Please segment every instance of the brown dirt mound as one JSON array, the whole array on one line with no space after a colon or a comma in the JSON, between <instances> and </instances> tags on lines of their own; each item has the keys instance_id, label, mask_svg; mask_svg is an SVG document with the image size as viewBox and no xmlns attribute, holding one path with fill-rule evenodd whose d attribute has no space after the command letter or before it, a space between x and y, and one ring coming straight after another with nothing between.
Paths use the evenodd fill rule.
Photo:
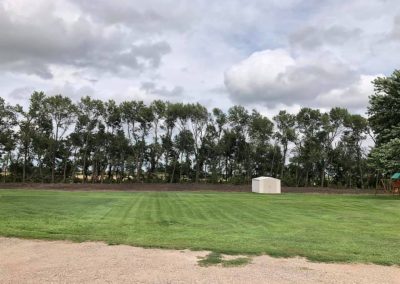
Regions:
<instances>
[{"instance_id":1,"label":"brown dirt mound","mask_svg":"<svg viewBox=\"0 0 400 284\"><path fill-rule=\"evenodd\" d=\"M230 192L251 192L251 185L212 184L192 183L182 183L178 184L162 183L133 183L111 184L93 184L89 183L83 184L70 184L58 183L52 184L30 183L0 183L0 189L40 189L61 190L76 191L74 190L103 191L207 191ZM307 187L282 187L282 193L313 193L336 194L374 194L376 190L370 189L349 189L329 188Z\"/></svg>"}]
</instances>

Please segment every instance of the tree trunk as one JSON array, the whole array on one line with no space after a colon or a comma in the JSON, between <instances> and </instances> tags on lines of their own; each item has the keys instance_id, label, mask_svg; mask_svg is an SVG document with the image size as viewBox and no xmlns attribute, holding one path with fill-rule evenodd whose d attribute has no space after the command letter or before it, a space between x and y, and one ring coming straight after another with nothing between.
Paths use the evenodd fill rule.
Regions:
<instances>
[{"instance_id":1,"label":"tree trunk","mask_svg":"<svg viewBox=\"0 0 400 284\"><path fill-rule=\"evenodd\" d=\"M273 149L273 154L272 161L271 165L270 176L273 176L273 172L275 160L276 148L274 144Z\"/></svg>"},{"instance_id":2,"label":"tree trunk","mask_svg":"<svg viewBox=\"0 0 400 284\"><path fill-rule=\"evenodd\" d=\"M306 171L305 186L307 187L309 184L309 172L308 165Z\"/></svg>"},{"instance_id":3,"label":"tree trunk","mask_svg":"<svg viewBox=\"0 0 400 284\"><path fill-rule=\"evenodd\" d=\"M67 163L67 159L64 163L63 178L63 183L66 183L66 177Z\"/></svg>"},{"instance_id":4,"label":"tree trunk","mask_svg":"<svg viewBox=\"0 0 400 284\"><path fill-rule=\"evenodd\" d=\"M287 144L283 145L284 149L283 150L283 159L281 169L280 178L283 179L284 169L286 160L287 148Z\"/></svg>"},{"instance_id":5,"label":"tree trunk","mask_svg":"<svg viewBox=\"0 0 400 284\"><path fill-rule=\"evenodd\" d=\"M170 183L172 183L174 179L174 177L176 166L176 159L174 159L174 164L173 169L170 180Z\"/></svg>"},{"instance_id":6,"label":"tree trunk","mask_svg":"<svg viewBox=\"0 0 400 284\"><path fill-rule=\"evenodd\" d=\"M6 182L7 173L8 167L8 163L10 158L11 152L8 152L7 157L6 155L7 159L6 157L6 162L5 166L3 180L5 184Z\"/></svg>"},{"instance_id":7,"label":"tree trunk","mask_svg":"<svg viewBox=\"0 0 400 284\"><path fill-rule=\"evenodd\" d=\"M22 181L24 184L26 177L26 167L27 153L27 149L25 146L24 153L24 157L23 168L23 172Z\"/></svg>"},{"instance_id":8,"label":"tree trunk","mask_svg":"<svg viewBox=\"0 0 400 284\"><path fill-rule=\"evenodd\" d=\"M198 153L196 156L196 170L195 183L198 183L199 181L200 166L199 164Z\"/></svg>"},{"instance_id":9,"label":"tree trunk","mask_svg":"<svg viewBox=\"0 0 400 284\"><path fill-rule=\"evenodd\" d=\"M52 151L52 169L51 178L53 184L55 181L55 172L56 154L56 149L58 141L58 134L59 128L57 123L56 132L55 141L52 148L53 148Z\"/></svg>"},{"instance_id":10,"label":"tree trunk","mask_svg":"<svg viewBox=\"0 0 400 284\"><path fill-rule=\"evenodd\" d=\"M76 163L77 159L76 156L77 152L77 148L75 148L74 155L74 160L72 169L71 178L72 182L74 182L76 173L76 165L77 161Z\"/></svg>"},{"instance_id":11,"label":"tree trunk","mask_svg":"<svg viewBox=\"0 0 400 284\"><path fill-rule=\"evenodd\" d=\"M323 187L324 187L325 171L326 166L325 159L322 164L321 178L321 182L320 186Z\"/></svg>"},{"instance_id":12,"label":"tree trunk","mask_svg":"<svg viewBox=\"0 0 400 284\"><path fill-rule=\"evenodd\" d=\"M179 158L180 165L179 174L179 184L181 182L182 170L182 158L183 154L181 155L180 153Z\"/></svg>"},{"instance_id":13,"label":"tree trunk","mask_svg":"<svg viewBox=\"0 0 400 284\"><path fill-rule=\"evenodd\" d=\"M83 162L82 175L82 183L85 183L86 181L86 177L87 177L86 173L86 169L87 155L87 147L84 152Z\"/></svg>"}]
</instances>

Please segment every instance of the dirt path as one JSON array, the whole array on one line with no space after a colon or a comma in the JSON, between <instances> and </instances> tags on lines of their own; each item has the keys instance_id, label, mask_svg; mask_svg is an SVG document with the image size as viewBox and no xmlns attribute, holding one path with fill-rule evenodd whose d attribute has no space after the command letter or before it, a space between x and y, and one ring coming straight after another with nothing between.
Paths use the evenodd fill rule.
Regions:
<instances>
[{"instance_id":1,"label":"dirt path","mask_svg":"<svg viewBox=\"0 0 400 284\"><path fill-rule=\"evenodd\" d=\"M0 283L380 283L400 283L400 267L389 267L374 265L350 264L334 264L312 263L301 258L283 259L278 259L267 256L254 257L251 264L241 267L226 268L222 267L200 267L197 263L199 256L205 256L207 252L180 251L153 249L146 249L122 245L112 246L97 242L75 243L60 241L23 240L12 238L0 238Z\"/></svg>"}]
</instances>

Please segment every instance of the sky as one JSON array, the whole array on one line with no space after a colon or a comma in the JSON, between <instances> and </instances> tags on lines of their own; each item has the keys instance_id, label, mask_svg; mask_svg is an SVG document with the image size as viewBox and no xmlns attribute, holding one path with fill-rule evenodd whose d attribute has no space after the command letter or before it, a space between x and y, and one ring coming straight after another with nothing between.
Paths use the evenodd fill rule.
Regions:
<instances>
[{"instance_id":1,"label":"sky","mask_svg":"<svg viewBox=\"0 0 400 284\"><path fill-rule=\"evenodd\" d=\"M212 1L186 0L135 0L0 0L0 95L10 103L26 105L32 91L43 91L49 95L62 94L76 101L87 95L105 100L112 99L118 102L125 100L142 100L147 103L155 99L167 100L173 102L199 102L209 108L218 107L224 110L235 104L257 109L264 114L270 116L283 109L294 113L302 107L319 108L324 111L336 106L346 107L353 112L364 114L373 88L371 81L378 76L387 76L400 66L400 0L218 0Z\"/></svg>"}]
</instances>

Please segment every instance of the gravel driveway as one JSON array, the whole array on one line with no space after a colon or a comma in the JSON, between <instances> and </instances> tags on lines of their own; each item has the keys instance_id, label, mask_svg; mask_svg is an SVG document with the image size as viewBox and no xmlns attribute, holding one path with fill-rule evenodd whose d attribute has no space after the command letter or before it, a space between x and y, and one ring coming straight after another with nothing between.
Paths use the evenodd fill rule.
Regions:
<instances>
[{"instance_id":1,"label":"gravel driveway","mask_svg":"<svg viewBox=\"0 0 400 284\"><path fill-rule=\"evenodd\" d=\"M150 249L138 248L124 245L110 246L100 242L73 243L62 241L50 241L28 240L0 237L0 283L380 283L400 283L400 267L357 264L337 264L313 263L301 258L294 258L288 259L265 256L253 257L251 264L241 267L233 267L227 268L218 266L200 267L197 262L199 257L204 256L209 252Z\"/></svg>"}]
</instances>

